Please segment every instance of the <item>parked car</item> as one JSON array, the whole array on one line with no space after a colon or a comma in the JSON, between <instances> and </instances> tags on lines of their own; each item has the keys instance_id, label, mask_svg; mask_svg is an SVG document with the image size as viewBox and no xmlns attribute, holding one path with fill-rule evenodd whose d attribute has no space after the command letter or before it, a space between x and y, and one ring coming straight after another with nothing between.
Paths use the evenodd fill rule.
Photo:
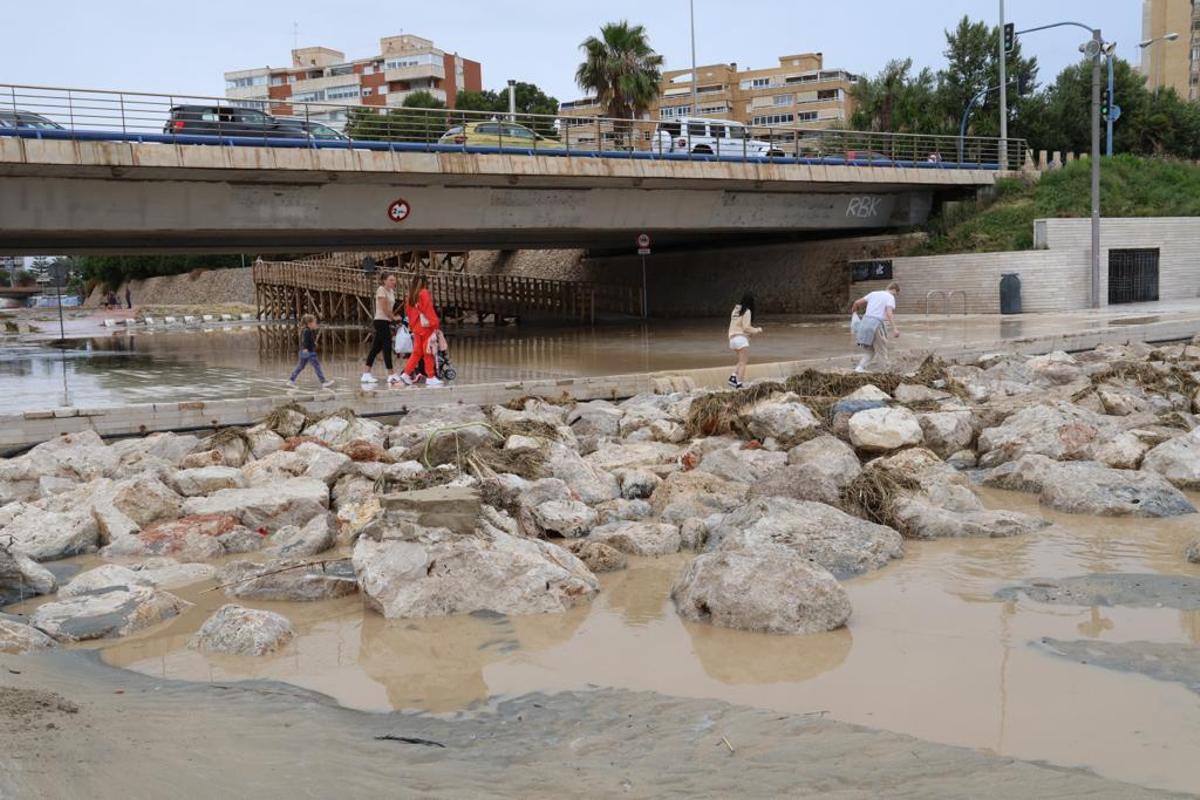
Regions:
<instances>
[{"instance_id":1,"label":"parked car","mask_svg":"<svg viewBox=\"0 0 1200 800\"><path fill-rule=\"evenodd\" d=\"M293 117L275 117L282 123L297 127L311 138L321 140L328 140L349 141L350 137L329 125L320 122Z\"/></svg>"},{"instance_id":2,"label":"parked car","mask_svg":"<svg viewBox=\"0 0 1200 800\"><path fill-rule=\"evenodd\" d=\"M661 153L690 153L708 155L759 157L783 157L785 153L778 144L753 138L745 125L739 122L719 119L685 118L674 121L665 121L658 124L652 145L653 151Z\"/></svg>"},{"instance_id":3,"label":"parked car","mask_svg":"<svg viewBox=\"0 0 1200 800\"><path fill-rule=\"evenodd\" d=\"M469 122L452 127L440 137L439 144L450 144L492 147L512 147L526 149L543 149L552 150L565 149L559 140L544 136L522 125L513 122L491 119L493 120Z\"/></svg>"},{"instance_id":4,"label":"parked car","mask_svg":"<svg viewBox=\"0 0 1200 800\"><path fill-rule=\"evenodd\" d=\"M45 130L65 130L62 126L43 116L32 112L18 109L14 110L10 109L0 109L0 129L11 129L15 128Z\"/></svg>"},{"instance_id":5,"label":"parked car","mask_svg":"<svg viewBox=\"0 0 1200 800\"><path fill-rule=\"evenodd\" d=\"M299 139L309 135L303 128L267 114L256 109L213 104L209 105L180 105L171 108L168 122L164 125L163 133L176 134Z\"/></svg>"}]
</instances>

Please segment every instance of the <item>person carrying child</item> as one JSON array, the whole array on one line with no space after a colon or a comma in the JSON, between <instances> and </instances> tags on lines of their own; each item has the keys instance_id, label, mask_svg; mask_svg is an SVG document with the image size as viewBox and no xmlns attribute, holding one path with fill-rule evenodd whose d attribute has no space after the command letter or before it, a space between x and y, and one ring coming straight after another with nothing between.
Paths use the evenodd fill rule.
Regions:
<instances>
[{"instance_id":1,"label":"person carrying child","mask_svg":"<svg viewBox=\"0 0 1200 800\"><path fill-rule=\"evenodd\" d=\"M306 366L312 366L322 387L327 389L333 386L334 382L325 378L317 352L318 324L316 317L310 313L302 316L301 345L298 362L289 379L289 385L295 389L297 385L297 378Z\"/></svg>"}]
</instances>

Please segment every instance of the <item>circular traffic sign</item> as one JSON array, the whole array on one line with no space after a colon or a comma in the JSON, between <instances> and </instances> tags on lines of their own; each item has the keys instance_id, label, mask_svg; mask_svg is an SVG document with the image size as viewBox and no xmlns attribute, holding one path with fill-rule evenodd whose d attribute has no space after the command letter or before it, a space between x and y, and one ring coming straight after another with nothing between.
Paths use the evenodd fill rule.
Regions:
<instances>
[{"instance_id":1,"label":"circular traffic sign","mask_svg":"<svg viewBox=\"0 0 1200 800\"><path fill-rule=\"evenodd\" d=\"M640 248L648 248L651 244L651 240L649 234L643 233L638 235L637 240L637 246Z\"/></svg>"},{"instance_id":2,"label":"circular traffic sign","mask_svg":"<svg viewBox=\"0 0 1200 800\"><path fill-rule=\"evenodd\" d=\"M399 223L405 220L409 215L411 211L411 207L408 202L402 199L397 199L390 204L388 208L388 216L391 221Z\"/></svg>"}]
</instances>

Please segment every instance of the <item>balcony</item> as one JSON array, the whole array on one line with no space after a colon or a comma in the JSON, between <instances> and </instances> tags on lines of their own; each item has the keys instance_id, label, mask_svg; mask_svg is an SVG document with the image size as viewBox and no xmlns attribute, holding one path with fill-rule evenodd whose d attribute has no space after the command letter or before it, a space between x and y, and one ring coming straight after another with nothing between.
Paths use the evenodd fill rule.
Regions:
<instances>
[{"instance_id":1,"label":"balcony","mask_svg":"<svg viewBox=\"0 0 1200 800\"><path fill-rule=\"evenodd\" d=\"M389 82L398 81L408 81L435 78L445 80L445 71L443 63L421 64L384 70L385 80Z\"/></svg>"},{"instance_id":2,"label":"balcony","mask_svg":"<svg viewBox=\"0 0 1200 800\"><path fill-rule=\"evenodd\" d=\"M437 99L443 102L447 102L447 96L444 89L436 88L415 88L407 91L391 91L386 96L386 106L394 108L402 106L406 97L416 92L427 92Z\"/></svg>"}]
</instances>

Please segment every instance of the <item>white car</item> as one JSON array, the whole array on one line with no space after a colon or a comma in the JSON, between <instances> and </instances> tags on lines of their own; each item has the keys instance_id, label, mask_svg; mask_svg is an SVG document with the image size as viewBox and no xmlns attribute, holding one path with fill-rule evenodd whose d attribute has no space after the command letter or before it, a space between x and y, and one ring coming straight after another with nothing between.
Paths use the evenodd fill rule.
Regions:
<instances>
[{"instance_id":1,"label":"white car","mask_svg":"<svg viewBox=\"0 0 1200 800\"><path fill-rule=\"evenodd\" d=\"M752 157L782 157L786 155L779 145L752 138L747 127L740 122L718 119L692 118L682 118L678 120L659 122L652 147L656 153L688 153L708 155Z\"/></svg>"}]
</instances>

